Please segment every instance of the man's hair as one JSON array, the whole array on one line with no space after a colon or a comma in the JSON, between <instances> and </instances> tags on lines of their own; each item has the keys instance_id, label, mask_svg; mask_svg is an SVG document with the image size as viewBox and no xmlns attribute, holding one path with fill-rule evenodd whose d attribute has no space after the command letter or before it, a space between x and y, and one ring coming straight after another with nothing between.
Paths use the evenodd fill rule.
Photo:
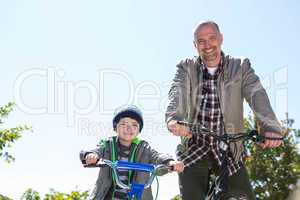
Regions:
<instances>
[{"instance_id":1,"label":"man's hair","mask_svg":"<svg viewBox=\"0 0 300 200\"><path fill-rule=\"evenodd\" d=\"M204 26L210 25L210 26L214 27L217 32L220 33L220 30L218 24L216 22L209 20L207 21L202 21L198 23L195 27L193 32L194 34L194 40L196 37L196 35L200 28L202 28Z\"/></svg>"}]
</instances>

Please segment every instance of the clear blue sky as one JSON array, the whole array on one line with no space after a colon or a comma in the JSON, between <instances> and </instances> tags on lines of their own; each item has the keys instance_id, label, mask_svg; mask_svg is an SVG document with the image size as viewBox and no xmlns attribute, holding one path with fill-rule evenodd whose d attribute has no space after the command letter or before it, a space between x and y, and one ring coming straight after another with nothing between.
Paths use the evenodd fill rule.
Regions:
<instances>
[{"instance_id":1,"label":"clear blue sky","mask_svg":"<svg viewBox=\"0 0 300 200\"><path fill-rule=\"evenodd\" d=\"M279 118L283 119L284 113L288 111L291 118L296 120L295 127L300 128L299 96L298 89L300 31L299 2L295 0L285 1L258 0L232 1L211 0L177 1L164 0L140 1L135 0L111 1L92 0L88 1L70 0L60 1L56 0L40 1L35 0L25 1L8 1L0 0L0 7L0 64L3 74L0 86L1 91L0 106L14 99L19 105L7 120L7 125L12 126L19 123L27 123L33 126L34 132L25 134L11 149L17 160L12 164L0 163L0 193L19 198L26 188L31 187L43 193L52 188L62 191L69 191L77 186L81 189L90 189L96 178L97 170L82 169L78 159L78 152L82 149L94 148L99 139L111 133L111 109L128 102L139 104L145 113L146 126L143 134L159 151L173 154L178 139L169 135L163 126L164 107L170 81L174 75L176 64L182 59L196 55L192 42L192 30L199 20L213 19L218 23L224 35L224 51L230 55L249 57L255 70L267 88L273 106ZM161 178L162 182L161 199L167 199L175 194L164 192L167 185L176 184L176 175Z\"/></svg>"}]
</instances>

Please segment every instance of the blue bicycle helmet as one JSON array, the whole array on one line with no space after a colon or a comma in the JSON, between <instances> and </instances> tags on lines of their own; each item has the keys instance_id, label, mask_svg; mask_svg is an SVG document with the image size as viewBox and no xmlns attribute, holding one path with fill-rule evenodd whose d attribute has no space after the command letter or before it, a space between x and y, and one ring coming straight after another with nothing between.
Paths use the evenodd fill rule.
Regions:
<instances>
[{"instance_id":1,"label":"blue bicycle helmet","mask_svg":"<svg viewBox=\"0 0 300 200\"><path fill-rule=\"evenodd\" d=\"M128 106L121 107L116 109L114 114L113 121L113 127L115 131L117 126L117 125L121 118L128 117L136 120L139 124L139 131L140 133L143 127L143 118L141 110L136 106L132 105L126 105Z\"/></svg>"}]
</instances>

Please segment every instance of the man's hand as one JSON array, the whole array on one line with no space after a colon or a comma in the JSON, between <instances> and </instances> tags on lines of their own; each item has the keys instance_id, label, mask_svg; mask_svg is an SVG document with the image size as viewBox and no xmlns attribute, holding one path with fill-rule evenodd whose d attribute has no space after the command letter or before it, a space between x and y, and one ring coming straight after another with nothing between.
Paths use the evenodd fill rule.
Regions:
<instances>
[{"instance_id":1,"label":"man's hand","mask_svg":"<svg viewBox=\"0 0 300 200\"><path fill-rule=\"evenodd\" d=\"M262 143L259 143L259 147L260 145L263 149L268 148L275 148L281 146L283 144L283 140L279 140L265 139L266 140ZM271 132L265 132L264 135L265 137L274 138L282 138L283 136L277 133Z\"/></svg>"},{"instance_id":2,"label":"man's hand","mask_svg":"<svg viewBox=\"0 0 300 200\"><path fill-rule=\"evenodd\" d=\"M177 136L181 136L189 138L193 137L192 136L192 134L190 130L186 126L178 124L177 121L173 120L171 120L167 125L169 130L173 133L173 135Z\"/></svg>"},{"instance_id":3,"label":"man's hand","mask_svg":"<svg viewBox=\"0 0 300 200\"><path fill-rule=\"evenodd\" d=\"M173 167L173 171L175 171L179 173L183 172L185 166L184 166L183 162L179 161L173 161L175 160L171 161L168 163L168 165Z\"/></svg>"},{"instance_id":4,"label":"man's hand","mask_svg":"<svg viewBox=\"0 0 300 200\"><path fill-rule=\"evenodd\" d=\"M86 160L86 164L91 165L92 164L96 164L99 159L99 156L95 153L90 153L88 154L87 154L85 158Z\"/></svg>"}]
</instances>

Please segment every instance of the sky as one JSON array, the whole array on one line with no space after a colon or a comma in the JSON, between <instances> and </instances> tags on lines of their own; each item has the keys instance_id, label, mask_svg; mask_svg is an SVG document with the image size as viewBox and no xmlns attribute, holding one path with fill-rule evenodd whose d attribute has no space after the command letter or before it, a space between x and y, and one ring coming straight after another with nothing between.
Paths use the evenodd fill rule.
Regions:
<instances>
[{"instance_id":1,"label":"sky","mask_svg":"<svg viewBox=\"0 0 300 200\"><path fill-rule=\"evenodd\" d=\"M81 149L94 149L99 140L113 134L111 121L114 108L126 104L136 104L144 111L145 125L141 137L149 141L154 148L163 153L173 154L179 139L174 137L166 130L164 122L164 113L167 102L167 93L178 62L183 59L197 55L193 45L193 28L200 20L213 20L218 23L224 36L223 50L227 55L247 57L251 60L252 66L260 77L269 95L272 106L280 120L284 120L286 111L295 120L294 127L300 128L298 81L299 38L300 32L299 1L293 0L286 1L230 0L225 1L217 0L158 1L126 0L121 1L83 0L48 0L8 1L0 0L0 65L2 70L0 106L14 100L18 104L5 122L5 127L12 127L18 124L27 124L33 126L33 132L28 132L8 150L16 157L16 161L10 164L0 161L0 193L18 199L27 188L32 188L44 194L51 188L65 193L74 189L87 190L92 189L99 169L84 169L80 164L78 154ZM176 173L160 177L160 199L169 199L178 193ZM249 109L245 108L245 115L249 114ZM173 189L167 189L170 184Z\"/></svg>"}]
</instances>

